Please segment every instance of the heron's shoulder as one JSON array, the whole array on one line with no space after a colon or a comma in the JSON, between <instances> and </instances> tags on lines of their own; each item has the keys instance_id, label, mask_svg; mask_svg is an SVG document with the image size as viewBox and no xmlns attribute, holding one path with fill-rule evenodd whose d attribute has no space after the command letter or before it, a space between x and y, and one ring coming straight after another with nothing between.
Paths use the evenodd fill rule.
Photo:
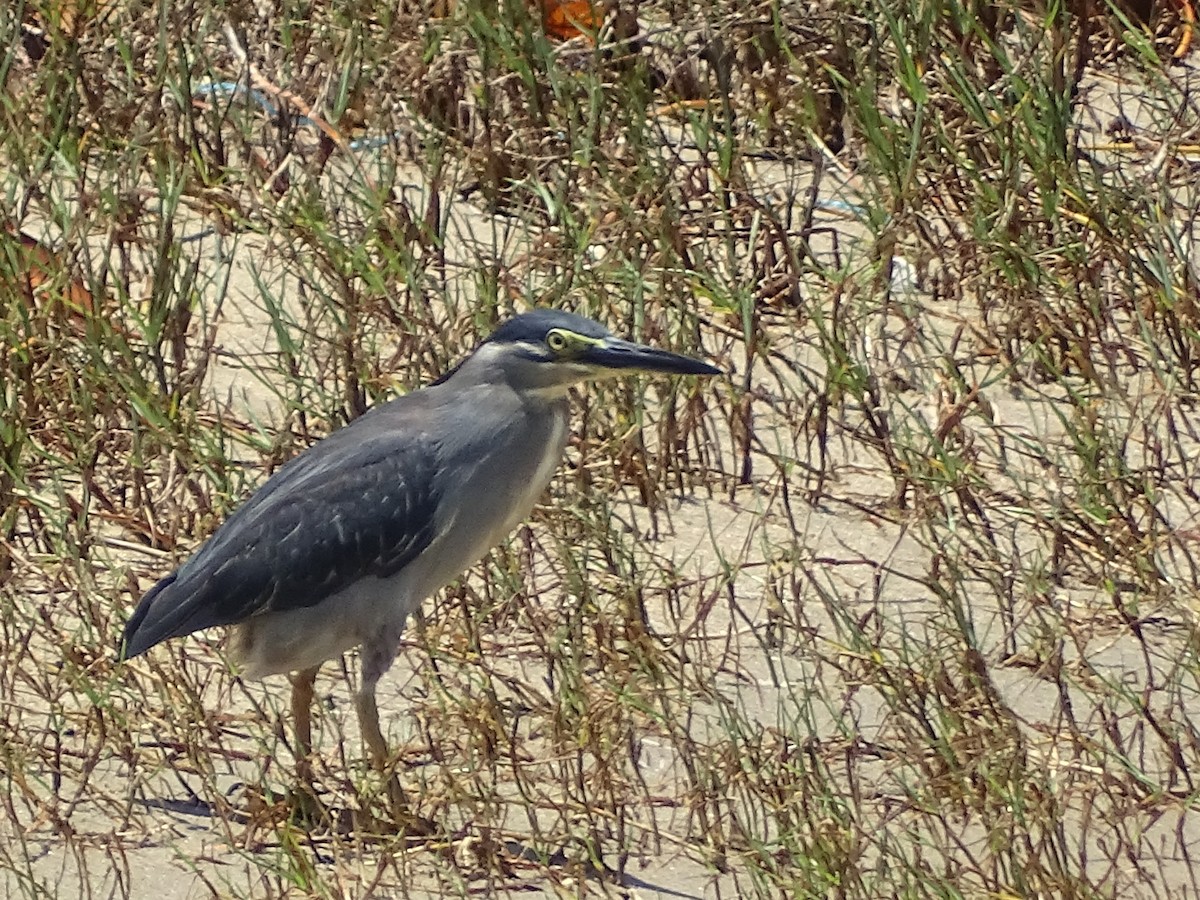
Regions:
<instances>
[{"instance_id":1,"label":"heron's shoulder","mask_svg":"<svg viewBox=\"0 0 1200 900\"><path fill-rule=\"evenodd\" d=\"M282 512L297 507L328 509L350 497L369 492L373 484L387 484L404 493L413 509L429 505L430 474L436 467L439 452L435 428L429 428L429 399L417 391L378 406L305 449L274 472L230 516L180 571L181 575L193 575L230 554L241 553L240 545L261 530L269 531Z\"/></svg>"},{"instance_id":2,"label":"heron's shoulder","mask_svg":"<svg viewBox=\"0 0 1200 900\"><path fill-rule=\"evenodd\" d=\"M415 476L425 466L430 464L437 451L438 410L423 390L380 404L306 449L274 473L254 498L264 502L279 494L290 494L302 486L307 492L315 485L333 485L380 463L390 462L393 467Z\"/></svg>"},{"instance_id":3,"label":"heron's shoulder","mask_svg":"<svg viewBox=\"0 0 1200 900\"><path fill-rule=\"evenodd\" d=\"M376 405L360 416L311 445L279 469L273 477L291 478L293 470L302 470L312 467L324 467L339 460L353 461L360 464L366 459L375 456L418 455L430 453L436 443L436 433L443 413L435 391L424 389Z\"/></svg>"},{"instance_id":4,"label":"heron's shoulder","mask_svg":"<svg viewBox=\"0 0 1200 900\"><path fill-rule=\"evenodd\" d=\"M441 404L439 396L441 392L435 385L397 396L376 404L361 415L337 431L333 432L331 436L352 429L360 431L372 428L386 423L389 427L420 424L423 418L435 412Z\"/></svg>"}]
</instances>

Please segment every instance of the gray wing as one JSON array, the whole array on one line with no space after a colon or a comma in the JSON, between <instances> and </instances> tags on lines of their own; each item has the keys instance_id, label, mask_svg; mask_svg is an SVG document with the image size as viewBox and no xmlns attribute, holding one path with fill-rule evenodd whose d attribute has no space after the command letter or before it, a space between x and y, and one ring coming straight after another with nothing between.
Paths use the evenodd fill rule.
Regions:
<instances>
[{"instance_id":1,"label":"gray wing","mask_svg":"<svg viewBox=\"0 0 1200 900\"><path fill-rule=\"evenodd\" d=\"M318 443L284 466L219 528L190 560L147 592L126 626L122 656L131 659L165 639L216 626L233 624L262 613L314 606L366 574L383 577L395 574L429 546L434 537L437 497L432 487L438 449L426 430L414 428L415 395L382 406Z\"/></svg>"}]
</instances>

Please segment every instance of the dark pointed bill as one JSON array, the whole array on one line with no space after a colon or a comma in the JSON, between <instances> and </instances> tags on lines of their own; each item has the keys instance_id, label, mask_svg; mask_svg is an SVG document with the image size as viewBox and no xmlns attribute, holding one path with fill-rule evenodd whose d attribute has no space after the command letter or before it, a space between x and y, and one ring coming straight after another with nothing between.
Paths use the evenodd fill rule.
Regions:
<instances>
[{"instance_id":1,"label":"dark pointed bill","mask_svg":"<svg viewBox=\"0 0 1200 900\"><path fill-rule=\"evenodd\" d=\"M635 343L609 336L588 349L582 358L586 363L613 370L636 370L686 375L721 375L721 370L703 361L668 351Z\"/></svg>"}]
</instances>

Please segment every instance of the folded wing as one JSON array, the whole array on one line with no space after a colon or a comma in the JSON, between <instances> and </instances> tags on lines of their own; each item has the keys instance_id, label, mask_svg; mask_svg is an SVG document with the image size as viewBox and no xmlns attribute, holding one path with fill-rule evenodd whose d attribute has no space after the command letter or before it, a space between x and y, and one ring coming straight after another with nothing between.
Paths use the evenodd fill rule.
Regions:
<instances>
[{"instance_id":1,"label":"folded wing","mask_svg":"<svg viewBox=\"0 0 1200 900\"><path fill-rule=\"evenodd\" d=\"M393 576L431 544L436 532L436 497L431 490L438 449L427 440L413 439L403 398L375 410L317 444L279 470L271 479L225 522L191 559L145 594L125 629L122 657L131 659L164 640L210 627L233 624L261 614L317 605L363 576Z\"/></svg>"}]
</instances>

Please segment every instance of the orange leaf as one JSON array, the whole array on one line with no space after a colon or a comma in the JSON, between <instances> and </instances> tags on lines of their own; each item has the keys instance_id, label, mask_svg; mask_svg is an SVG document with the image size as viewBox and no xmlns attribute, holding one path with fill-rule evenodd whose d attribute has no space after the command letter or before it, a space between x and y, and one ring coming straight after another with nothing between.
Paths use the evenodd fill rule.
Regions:
<instances>
[{"instance_id":1,"label":"orange leaf","mask_svg":"<svg viewBox=\"0 0 1200 900\"><path fill-rule=\"evenodd\" d=\"M602 18L593 0L536 0L543 17L543 25L547 35L562 40L567 40L581 36L591 39L600 26Z\"/></svg>"},{"instance_id":2,"label":"orange leaf","mask_svg":"<svg viewBox=\"0 0 1200 900\"><path fill-rule=\"evenodd\" d=\"M21 250L17 257L18 275L25 283L26 300L32 307L48 287L54 270L63 268L64 262L55 252L50 250L39 241L5 222L4 231L19 242ZM81 280L72 278L65 286L60 299L72 317L82 317L94 314L93 297Z\"/></svg>"}]
</instances>

